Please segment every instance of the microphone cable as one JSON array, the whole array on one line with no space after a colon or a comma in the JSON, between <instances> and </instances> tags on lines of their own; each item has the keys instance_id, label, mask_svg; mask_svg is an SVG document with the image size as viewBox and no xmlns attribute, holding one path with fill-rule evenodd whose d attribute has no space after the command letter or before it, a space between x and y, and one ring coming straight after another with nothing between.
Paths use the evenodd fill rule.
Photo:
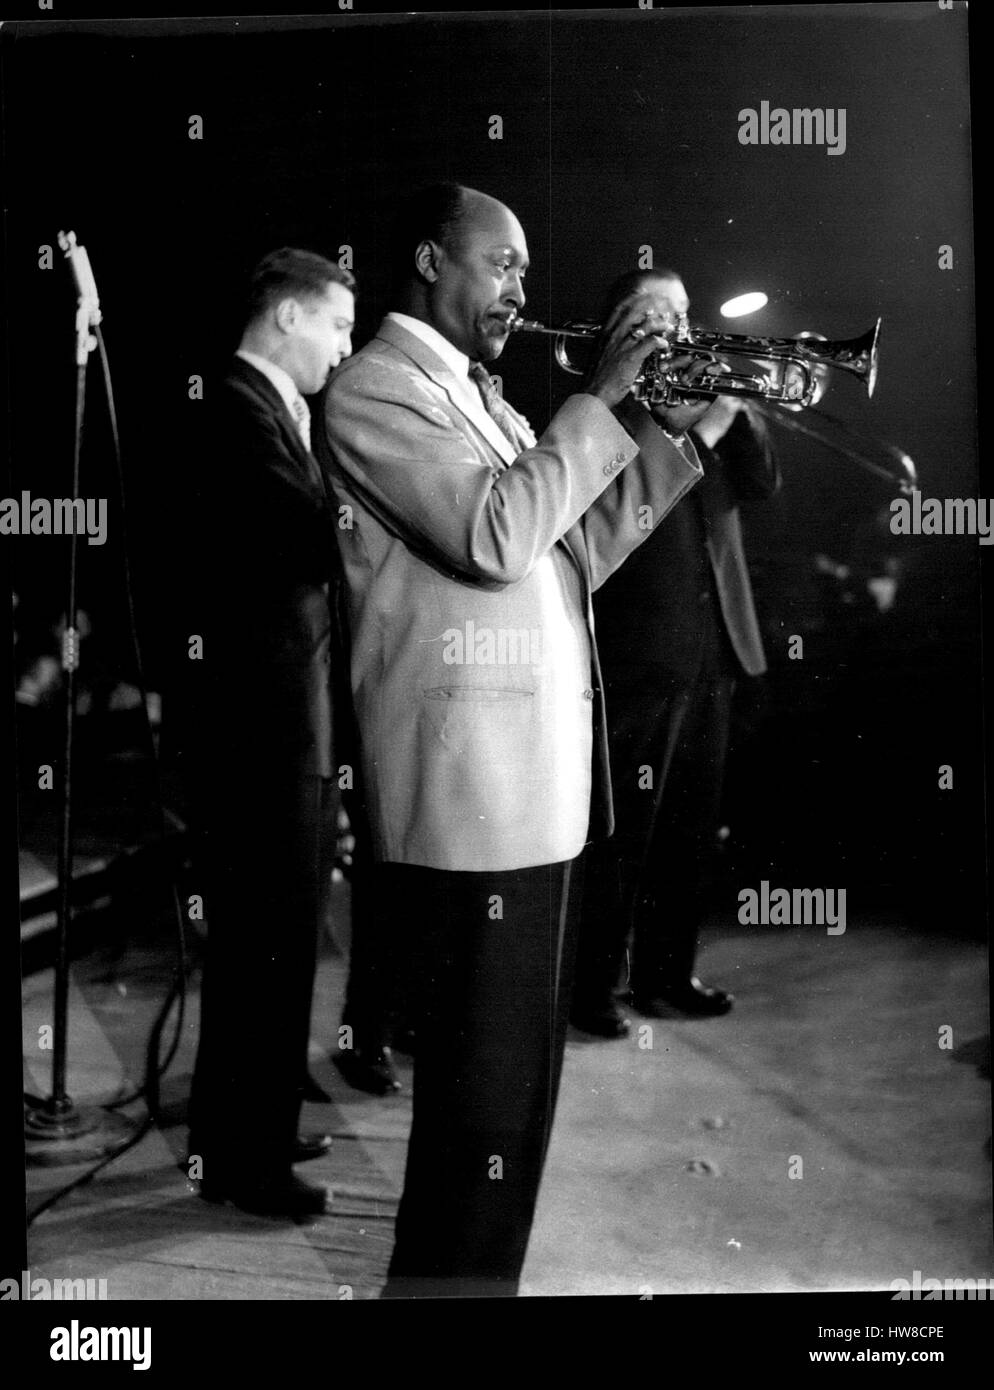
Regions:
<instances>
[{"instance_id":1,"label":"microphone cable","mask_svg":"<svg viewBox=\"0 0 994 1390\"><path fill-rule=\"evenodd\" d=\"M119 1110L144 1098L148 1112L134 1135L120 1148L105 1156L76 1179L53 1192L27 1214L26 1222L28 1226L65 1196L92 1180L98 1173L137 1145L161 1118L161 1081L172 1062L179 1047L186 1010L187 986L190 969L187 952L185 925L174 873L169 873L175 940L175 963L173 980L149 1031L145 1049L144 1081L133 1093L103 1105L102 1109ZM102 369L110 427L121 520L123 564L128 633L136 670L135 681L141 697L147 743L153 774L155 804L158 810L161 842L165 844L168 832L158 752L152 727L134 601L127 526L127 510L118 422L107 350L101 329L98 323L94 328ZM161 1060L162 1035L177 998L179 1003L174 1033L165 1058ZM24 1094L27 1105L44 1104L38 1098Z\"/></svg>"}]
</instances>

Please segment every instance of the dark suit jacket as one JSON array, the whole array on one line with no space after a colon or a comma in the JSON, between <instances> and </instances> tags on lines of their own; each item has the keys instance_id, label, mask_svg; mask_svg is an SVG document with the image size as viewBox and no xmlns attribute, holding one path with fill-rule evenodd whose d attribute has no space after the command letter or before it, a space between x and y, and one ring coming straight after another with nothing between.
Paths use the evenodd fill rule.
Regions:
<instances>
[{"instance_id":1,"label":"dark suit jacket","mask_svg":"<svg viewBox=\"0 0 994 1390\"><path fill-rule=\"evenodd\" d=\"M205 1157L206 1171L249 1182L289 1176L304 1076L319 917L328 876L322 874L320 850L333 842L332 808L317 779L332 774L330 656L333 625L329 599L337 559L333 519L319 468L301 442L296 423L267 377L237 358L223 381L208 380L197 461L199 543L181 542L194 587L190 632L203 638L203 660L188 662L187 678L199 699L189 779L200 834L195 848L209 921L200 1044L190 1107L192 1142ZM254 1127L250 1145L238 1142L247 1115Z\"/></svg>"},{"instance_id":2,"label":"dark suit jacket","mask_svg":"<svg viewBox=\"0 0 994 1390\"><path fill-rule=\"evenodd\" d=\"M779 485L779 475L762 418L739 413L714 450L695 437L695 444L704 469L704 479L656 525L651 536L603 586L594 601L599 651L608 681L656 667L680 677L693 675L700 652L708 605L716 602L737 661L748 675L762 674L766 665L745 559L738 506L741 501L770 497ZM646 433L656 428L646 415L642 428Z\"/></svg>"},{"instance_id":3,"label":"dark suit jacket","mask_svg":"<svg viewBox=\"0 0 994 1390\"><path fill-rule=\"evenodd\" d=\"M337 561L334 516L319 466L303 445L294 420L271 382L251 365L235 357L223 384L204 402L210 413L209 451L202 465L203 540L200 549L209 571L203 576L205 644L203 668L208 698L207 737L217 741L214 754L242 766L253 777L290 783L306 775L331 776L335 770L332 743L332 609Z\"/></svg>"}]
</instances>

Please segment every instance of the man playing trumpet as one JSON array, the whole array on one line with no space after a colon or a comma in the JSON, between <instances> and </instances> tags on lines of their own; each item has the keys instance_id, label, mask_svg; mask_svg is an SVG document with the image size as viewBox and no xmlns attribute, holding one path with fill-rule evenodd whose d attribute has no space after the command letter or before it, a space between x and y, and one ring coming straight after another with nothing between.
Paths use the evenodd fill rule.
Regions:
<instances>
[{"instance_id":1,"label":"man playing trumpet","mask_svg":"<svg viewBox=\"0 0 994 1390\"><path fill-rule=\"evenodd\" d=\"M588 847L572 1021L583 1030L607 1038L622 1037L630 1028L614 997L630 931L634 933L628 989L636 1009L652 1017L719 1015L732 1008L732 995L699 983L694 967L707 873L715 846L734 687L741 675L760 675L767 668L745 562L738 502L772 496L780 482L763 419L735 395L719 394L693 425L694 443L704 466L704 480L663 519L656 517L651 538L600 588L593 604L604 680L616 829L613 839ZM633 291L649 292L659 309L673 317L686 314L690 300L677 274L661 270L624 275L609 292L608 311ZM637 443L650 436L668 417L659 407L625 419Z\"/></svg>"},{"instance_id":2,"label":"man playing trumpet","mask_svg":"<svg viewBox=\"0 0 994 1390\"><path fill-rule=\"evenodd\" d=\"M702 476L694 447L682 433L707 407L684 403L652 420L628 393L642 362L668 324L650 294L631 294L615 307L583 391L571 396L537 440L524 419L503 401L483 364L499 357L522 306L528 255L523 229L511 210L484 193L443 184L419 194L405 209L397 227L395 306L374 337L333 379L326 394L322 453L345 526L338 531L346 578L354 697L375 860L381 959L410 961L409 1017L416 1039L413 1122L387 1295L515 1293L554 1114L571 988L577 900L575 865L593 823L602 834L611 822L596 651L589 619L591 594L648 534L638 523L645 506L661 518ZM515 664L453 658L452 633L538 634Z\"/></svg>"}]
</instances>

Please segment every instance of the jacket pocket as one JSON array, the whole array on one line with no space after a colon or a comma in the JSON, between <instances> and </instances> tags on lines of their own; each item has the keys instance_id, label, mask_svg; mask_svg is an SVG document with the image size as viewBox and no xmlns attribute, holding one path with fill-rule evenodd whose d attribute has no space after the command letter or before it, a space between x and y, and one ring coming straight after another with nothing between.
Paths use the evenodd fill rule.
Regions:
<instances>
[{"instance_id":1,"label":"jacket pocket","mask_svg":"<svg viewBox=\"0 0 994 1390\"><path fill-rule=\"evenodd\" d=\"M515 748L527 744L529 731L537 705L534 691L517 687L441 686L423 689L422 714L438 740L453 755L479 758L483 767L495 757L502 763L512 756Z\"/></svg>"},{"instance_id":2,"label":"jacket pocket","mask_svg":"<svg viewBox=\"0 0 994 1390\"><path fill-rule=\"evenodd\" d=\"M444 701L448 700L489 702L534 697L534 690L510 687L498 687L447 686L426 688L423 693L426 699Z\"/></svg>"}]
</instances>

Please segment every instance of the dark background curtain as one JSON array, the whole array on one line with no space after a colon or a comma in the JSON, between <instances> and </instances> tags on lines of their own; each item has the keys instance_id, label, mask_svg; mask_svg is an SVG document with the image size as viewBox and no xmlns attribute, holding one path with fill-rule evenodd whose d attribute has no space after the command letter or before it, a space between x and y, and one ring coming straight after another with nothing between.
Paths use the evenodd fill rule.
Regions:
<instances>
[{"instance_id":1,"label":"dark background curtain","mask_svg":"<svg viewBox=\"0 0 994 1390\"><path fill-rule=\"evenodd\" d=\"M758 286L770 306L729 330L850 337L884 316L880 380L872 402L854 381L837 373L825 404L855 428L897 442L917 460L924 496L975 497L991 489L978 476L966 14L902 4L416 17L39 24L5 35L3 64L12 495L66 496L70 479L75 299L55 234L71 226L88 249L100 289L120 416L136 598L150 684L167 692L187 647L180 595L213 560L192 548L186 472L201 406L188 398L190 376L211 377L237 342L240 281L260 255L284 243L352 254L360 286L356 346L368 339L388 304L385 249L395 199L421 183L449 177L490 191L517 211L530 241L529 315L551 321L595 315L607 283L649 246L655 263L683 273L696 323L718 327L721 301ZM932 929L980 930L983 895L983 768L979 628L980 549L975 538L893 537L887 526L891 490L827 451L784 437L782 496L746 516L747 542L772 671L764 683L743 692L728 788L728 885L832 885L906 910ZM81 600L107 667L127 669L119 517L96 359L92 359L83 494L112 498L109 544L82 548ZM22 657L63 604L64 541L32 537L13 542ZM740 145L739 110L771 106L846 109L846 149ZM544 339L512 339L498 368L506 394L540 430L569 390ZM866 581L896 579L894 604L881 612ZM938 790L939 765L954 766L954 791ZM39 247L55 247L55 270L39 270ZM804 636L804 660L787 657L792 635ZM952 246L953 269L939 270L939 247ZM190 117L203 117L203 139L189 139ZM237 487L238 459L217 459Z\"/></svg>"}]
</instances>

